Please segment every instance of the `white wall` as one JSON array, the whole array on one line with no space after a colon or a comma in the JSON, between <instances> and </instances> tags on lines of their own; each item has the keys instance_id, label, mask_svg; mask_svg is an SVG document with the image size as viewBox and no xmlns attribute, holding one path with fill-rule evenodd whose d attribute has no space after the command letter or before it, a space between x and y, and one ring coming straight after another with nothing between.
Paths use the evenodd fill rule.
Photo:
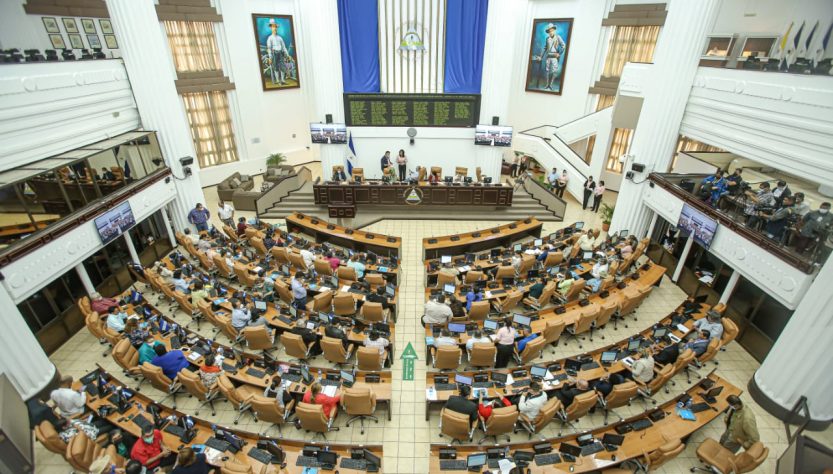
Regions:
<instances>
[{"instance_id":1,"label":"white wall","mask_svg":"<svg viewBox=\"0 0 833 474\"><path fill-rule=\"evenodd\" d=\"M109 60L3 65L0 80L0 147L3 157L0 161L0 170L5 170L58 154L141 127L138 112L123 63L117 59Z\"/></svg>"},{"instance_id":2,"label":"white wall","mask_svg":"<svg viewBox=\"0 0 833 474\"><path fill-rule=\"evenodd\" d=\"M791 33L793 35L803 20L811 24L805 27L802 39L817 20L821 21L819 27L814 36L814 43L819 42L824 34L824 29L828 27L833 16L833 9L829 0L791 0L787 2L780 0L722 0L716 20L712 31L716 34L748 33L757 34L783 34L791 22L797 22Z\"/></svg>"}]
</instances>

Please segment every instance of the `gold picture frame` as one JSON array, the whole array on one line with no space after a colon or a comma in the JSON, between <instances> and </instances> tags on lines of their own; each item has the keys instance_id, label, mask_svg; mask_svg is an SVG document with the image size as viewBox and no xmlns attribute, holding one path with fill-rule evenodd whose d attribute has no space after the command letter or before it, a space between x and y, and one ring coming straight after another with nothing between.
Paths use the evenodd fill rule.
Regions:
<instances>
[{"instance_id":1,"label":"gold picture frame","mask_svg":"<svg viewBox=\"0 0 833 474\"><path fill-rule=\"evenodd\" d=\"M49 36L53 49L67 49L62 35L58 34L50 34Z\"/></svg>"}]
</instances>

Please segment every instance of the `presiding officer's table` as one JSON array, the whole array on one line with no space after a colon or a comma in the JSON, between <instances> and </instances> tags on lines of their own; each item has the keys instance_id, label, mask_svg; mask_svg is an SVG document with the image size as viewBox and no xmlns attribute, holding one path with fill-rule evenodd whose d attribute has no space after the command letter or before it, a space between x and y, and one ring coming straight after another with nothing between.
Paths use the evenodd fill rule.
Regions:
<instances>
[{"instance_id":1,"label":"presiding officer's table","mask_svg":"<svg viewBox=\"0 0 833 474\"><path fill-rule=\"evenodd\" d=\"M346 182L329 182L314 185L314 193L315 205L415 205L442 205L508 207L512 205L513 190L512 186L501 184L486 184L440 183L433 185L423 181L413 185L405 183L384 183L380 181L367 181L362 183Z\"/></svg>"}]
</instances>

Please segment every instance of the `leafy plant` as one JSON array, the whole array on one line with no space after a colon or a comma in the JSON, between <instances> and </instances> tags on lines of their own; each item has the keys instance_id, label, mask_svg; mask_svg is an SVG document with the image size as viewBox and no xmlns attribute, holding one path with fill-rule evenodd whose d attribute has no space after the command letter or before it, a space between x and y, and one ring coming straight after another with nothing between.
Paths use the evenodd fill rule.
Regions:
<instances>
[{"instance_id":1,"label":"leafy plant","mask_svg":"<svg viewBox=\"0 0 833 474\"><path fill-rule=\"evenodd\" d=\"M608 224L608 225L612 222L612 218L615 210L615 206L608 205L607 203L602 203L600 209L600 213L603 224Z\"/></svg>"},{"instance_id":2,"label":"leafy plant","mask_svg":"<svg viewBox=\"0 0 833 474\"><path fill-rule=\"evenodd\" d=\"M272 153L267 159L267 166L274 167L278 167L282 164L288 160L285 155L281 153Z\"/></svg>"}]
</instances>

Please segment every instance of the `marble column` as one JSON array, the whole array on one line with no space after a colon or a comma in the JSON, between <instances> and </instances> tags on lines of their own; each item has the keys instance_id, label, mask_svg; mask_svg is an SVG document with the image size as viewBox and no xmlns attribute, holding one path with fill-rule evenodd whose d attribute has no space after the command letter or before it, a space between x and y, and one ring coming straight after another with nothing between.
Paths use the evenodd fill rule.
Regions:
<instances>
[{"instance_id":1,"label":"marble column","mask_svg":"<svg viewBox=\"0 0 833 474\"><path fill-rule=\"evenodd\" d=\"M132 261L135 263L140 263L140 259L134 244L128 230L128 232L123 233L123 237L125 241L128 251L131 256Z\"/></svg>"},{"instance_id":2,"label":"marble column","mask_svg":"<svg viewBox=\"0 0 833 474\"><path fill-rule=\"evenodd\" d=\"M91 295L96 292L95 286L93 284L85 267L82 261L75 266L75 269L84 287L87 294Z\"/></svg>"},{"instance_id":3,"label":"marble column","mask_svg":"<svg viewBox=\"0 0 833 474\"><path fill-rule=\"evenodd\" d=\"M0 333L0 347L3 347L4 354L0 359L0 373L5 374L23 399L27 400L46 388L56 374L56 369L43 350L40 344L26 323L22 314L18 311L17 306L4 287L0 284L0 305L4 310L3 329Z\"/></svg>"},{"instance_id":4,"label":"marble column","mask_svg":"<svg viewBox=\"0 0 833 474\"><path fill-rule=\"evenodd\" d=\"M295 23L299 37L299 69L305 78L306 96L312 122L324 122L327 114L331 113L334 123L344 123L343 89L337 3L331 0L295 0L294 4L297 17ZM315 145L319 150L323 177L329 177L333 165L346 165L347 145ZM358 155L363 153L359 144L356 151Z\"/></svg>"},{"instance_id":5,"label":"marble column","mask_svg":"<svg viewBox=\"0 0 833 474\"><path fill-rule=\"evenodd\" d=\"M830 346L833 341L833 293L829 290L833 282L833 259L828 259L803 297L764 361L749 383L750 394L763 408L783 421L800 397L806 397L811 421L809 429L825 429L833 418L833 359L830 355Z\"/></svg>"},{"instance_id":6,"label":"marble column","mask_svg":"<svg viewBox=\"0 0 833 474\"><path fill-rule=\"evenodd\" d=\"M676 266L671 280L676 283L678 280L685 265L685 263L692 247L694 241L693 232L687 239L683 250Z\"/></svg>"},{"instance_id":7,"label":"marble column","mask_svg":"<svg viewBox=\"0 0 833 474\"><path fill-rule=\"evenodd\" d=\"M172 227L170 220L168 216L168 207L164 207L166 208L161 209L161 213L163 223L169 239L172 246L175 247L177 246L177 242L175 237L175 233Z\"/></svg>"},{"instance_id":8,"label":"marble column","mask_svg":"<svg viewBox=\"0 0 833 474\"><path fill-rule=\"evenodd\" d=\"M188 227L187 215L197 202L205 202L199 178L199 166L183 102L177 93L175 86L176 74L164 29L157 17L154 0L105 0L108 8L142 122L143 128L157 132L160 147L167 165L173 172L177 197L173 204L173 217L179 228ZM179 159L191 156L195 161L188 166L193 173L187 177Z\"/></svg>"},{"instance_id":9,"label":"marble column","mask_svg":"<svg viewBox=\"0 0 833 474\"><path fill-rule=\"evenodd\" d=\"M737 270L733 270L728 281L724 290L719 299L719 303L726 304L730 298L739 280L740 274Z\"/></svg>"},{"instance_id":10,"label":"marble column","mask_svg":"<svg viewBox=\"0 0 833 474\"><path fill-rule=\"evenodd\" d=\"M643 187L647 186L647 176L651 171L664 172L673 157L674 149L678 139L680 124L698 66L705 37L710 31L717 12L718 0L669 0L668 13L654 54L650 77L644 88L644 102L629 152L634 158L629 161L644 164L645 170L635 175L634 182L623 178L611 226L613 232L628 228L633 235L643 235L648 225L649 210L642 202ZM624 168L623 175L629 170Z\"/></svg>"}]
</instances>

